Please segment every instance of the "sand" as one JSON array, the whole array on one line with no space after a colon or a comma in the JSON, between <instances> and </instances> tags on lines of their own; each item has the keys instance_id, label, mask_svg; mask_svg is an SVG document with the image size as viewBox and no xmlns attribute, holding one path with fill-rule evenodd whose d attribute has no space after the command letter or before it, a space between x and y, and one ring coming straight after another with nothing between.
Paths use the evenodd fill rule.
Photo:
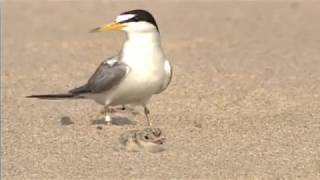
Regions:
<instances>
[{"instance_id":1,"label":"sand","mask_svg":"<svg viewBox=\"0 0 320 180\"><path fill-rule=\"evenodd\" d=\"M1 66L2 93L1 118L1 141L2 179L35 179L149 179L230 179L313 179L320 178L320 3L303 1L291 2L275 2L259 1L243 2L203 1L196 2L186 1L91 1L16 0L2 2ZM173 81L168 89L163 93L154 97L150 103L151 116L155 127L161 128L165 133L167 150L160 153L139 152L135 153L114 151L120 135L126 131L145 128L147 123L143 116L138 116L129 123L122 123L110 127L99 123L101 106L90 100L68 101L44 101L23 98L29 94L60 93L85 83L102 60L117 53L125 37L123 33L117 32L92 34L87 31L104 23L111 22L118 13L135 8L149 9L155 16L161 31L163 47L168 57L172 60L174 71Z\"/></svg>"}]
</instances>

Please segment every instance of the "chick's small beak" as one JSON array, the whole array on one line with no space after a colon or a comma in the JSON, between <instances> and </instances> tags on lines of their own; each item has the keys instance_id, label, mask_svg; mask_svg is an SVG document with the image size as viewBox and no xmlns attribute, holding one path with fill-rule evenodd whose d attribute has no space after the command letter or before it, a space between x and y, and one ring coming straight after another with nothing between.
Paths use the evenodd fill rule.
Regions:
<instances>
[{"instance_id":1,"label":"chick's small beak","mask_svg":"<svg viewBox=\"0 0 320 180\"><path fill-rule=\"evenodd\" d=\"M125 27L127 26L124 24L113 22L114 23L107 24L100 27L95 28L89 32L103 32L115 30L120 30L124 28Z\"/></svg>"}]
</instances>

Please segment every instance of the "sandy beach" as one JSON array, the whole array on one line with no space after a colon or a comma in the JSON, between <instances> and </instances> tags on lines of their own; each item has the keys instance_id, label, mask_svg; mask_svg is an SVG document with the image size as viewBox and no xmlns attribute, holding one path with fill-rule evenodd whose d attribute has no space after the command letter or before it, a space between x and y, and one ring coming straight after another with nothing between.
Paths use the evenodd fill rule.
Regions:
<instances>
[{"instance_id":1,"label":"sandy beach","mask_svg":"<svg viewBox=\"0 0 320 180\"><path fill-rule=\"evenodd\" d=\"M280 2L254 1L239 2L209 1L97 1L14 0L2 2L1 65L1 178L9 180L82 179L272 179L320 179L320 3L303 1L284 1ZM143 116L129 117L131 123L109 126L99 123L101 106L90 100L52 101L29 99L24 97L33 94L62 93L85 83L103 59L118 53L125 38L124 33L118 32L102 33L88 33L91 29L113 20L119 13L136 8L146 9L154 14L160 29L163 48L173 65L174 73L172 83L164 93L153 97L149 105L154 126L163 130L166 136L165 151L156 153L115 151L119 136L126 131L145 128L147 123Z\"/></svg>"}]
</instances>

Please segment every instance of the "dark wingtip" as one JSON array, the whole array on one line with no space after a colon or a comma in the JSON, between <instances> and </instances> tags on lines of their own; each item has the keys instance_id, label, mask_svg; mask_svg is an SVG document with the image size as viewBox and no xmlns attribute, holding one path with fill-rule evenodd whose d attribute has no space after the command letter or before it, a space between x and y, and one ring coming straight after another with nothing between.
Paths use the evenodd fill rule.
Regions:
<instances>
[{"instance_id":1,"label":"dark wingtip","mask_svg":"<svg viewBox=\"0 0 320 180\"><path fill-rule=\"evenodd\" d=\"M25 98L35 98L35 96L33 95L28 95L30 96L25 96Z\"/></svg>"},{"instance_id":2,"label":"dark wingtip","mask_svg":"<svg viewBox=\"0 0 320 180\"><path fill-rule=\"evenodd\" d=\"M47 95L28 95L30 96L25 96L25 98L40 98L47 97Z\"/></svg>"},{"instance_id":3,"label":"dark wingtip","mask_svg":"<svg viewBox=\"0 0 320 180\"><path fill-rule=\"evenodd\" d=\"M57 99L72 98L76 96L77 95L71 94L45 94L43 95L34 95L26 96L26 98L31 98L46 99Z\"/></svg>"}]
</instances>

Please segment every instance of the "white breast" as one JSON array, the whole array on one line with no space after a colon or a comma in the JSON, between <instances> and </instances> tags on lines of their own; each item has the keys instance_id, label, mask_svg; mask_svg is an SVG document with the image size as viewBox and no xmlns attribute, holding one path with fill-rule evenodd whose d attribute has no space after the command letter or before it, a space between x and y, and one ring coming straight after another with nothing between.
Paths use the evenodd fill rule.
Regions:
<instances>
[{"instance_id":1,"label":"white breast","mask_svg":"<svg viewBox=\"0 0 320 180\"><path fill-rule=\"evenodd\" d=\"M125 63L130 67L130 71L125 78L114 92L112 96L111 104L117 104L126 103L124 104L139 102L139 101L144 102L148 100L151 96L159 91L162 87L166 78L165 61L163 53L161 47L157 44L143 43L139 44L135 43L126 43L122 52L121 60Z\"/></svg>"},{"instance_id":2,"label":"white breast","mask_svg":"<svg viewBox=\"0 0 320 180\"><path fill-rule=\"evenodd\" d=\"M165 90L169 85L172 79L172 67L169 60L166 60L164 63L164 71L165 73L163 83L160 89L158 90L160 91L155 92L158 94Z\"/></svg>"}]
</instances>

